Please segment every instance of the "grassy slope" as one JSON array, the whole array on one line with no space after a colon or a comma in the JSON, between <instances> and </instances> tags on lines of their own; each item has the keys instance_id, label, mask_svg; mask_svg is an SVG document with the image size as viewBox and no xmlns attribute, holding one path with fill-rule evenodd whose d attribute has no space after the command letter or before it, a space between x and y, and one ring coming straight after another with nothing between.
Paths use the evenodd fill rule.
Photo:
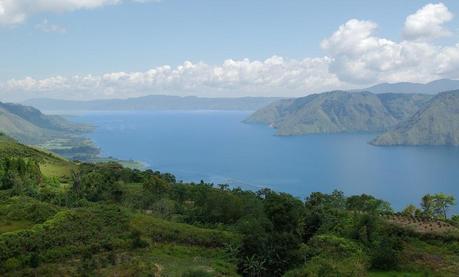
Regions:
<instances>
[{"instance_id":1,"label":"grassy slope","mask_svg":"<svg viewBox=\"0 0 459 277\"><path fill-rule=\"evenodd\" d=\"M93 231L98 230L104 235L116 237L119 244L115 251L115 264L107 263L108 251L102 251L94 255L97 276L113 276L116 272L122 276L135 276L141 271L157 272L164 276L180 276L185 272L191 270L199 270L211 273L218 276L237 276L235 266L226 253L223 246L226 242L237 238L228 232L206 229L178 223L167 221L147 215L125 211L129 216L128 224L130 228L114 229L108 226L101 230L107 220L113 220L104 214L94 214L90 208L66 209L58 208L48 204L41 204L43 213L33 216L27 213L14 214L14 210L18 210L20 205L25 210L39 204L39 201L26 197L16 197L0 202L0 230L5 231L0 236L0 246L5 243L11 245L9 237L26 232L32 234L25 237L46 239L52 233L53 241L40 251L43 262L38 269L25 268L19 271L11 271L12 276L21 276L35 272L40 276L45 275L58 276L71 276L75 275L81 263L78 251L85 248L79 242L82 238L96 236L98 240L103 239ZM147 248L133 249L123 241L130 230L135 230L142 232L142 239L148 242ZM57 251L68 253L67 257L52 260ZM7 220L14 228L10 230L3 228ZM18 248L27 247L28 239L17 245ZM20 225L22 221L27 224Z\"/></svg>"},{"instance_id":2,"label":"grassy slope","mask_svg":"<svg viewBox=\"0 0 459 277\"><path fill-rule=\"evenodd\" d=\"M94 256L97 263L96 272L98 276L113 276L115 272L125 276L137 275L136 270L145 270L158 273L162 276L180 276L189 269L205 271L218 276L237 276L233 260L226 254L225 249L228 243L237 242L238 237L230 232L201 228L190 225L169 221L123 208L128 216L128 223L123 230L113 230L109 227L103 232L110 232L121 241L133 230L139 231L143 240L148 241L148 248L132 249L121 242L115 255L118 262L114 264L106 263L108 253L103 251ZM81 236L90 238L97 235L108 220L99 215L89 208L77 209L68 209L56 206L27 197L9 197L0 195L0 246L10 237L23 232L29 232L38 238L47 238L47 233L55 231L52 241L61 239L66 240L64 250L75 253L58 260L50 260L54 253L63 249L58 243L50 246L42 251L43 261L37 269L25 269L13 272L12 276L37 274L41 276L70 276L75 275L81 263L79 254L75 254L82 245L71 241L74 229ZM369 276L459 276L459 243L422 240L413 238L407 242L402 255L402 265L399 272L371 272ZM38 160L45 174L49 176L66 177L75 165L70 162L51 154L20 144L5 136L0 136L0 156L24 157ZM127 192L135 195L139 185L126 185ZM108 222L114 222L109 217Z\"/></svg>"},{"instance_id":3,"label":"grassy slope","mask_svg":"<svg viewBox=\"0 0 459 277\"><path fill-rule=\"evenodd\" d=\"M74 164L68 161L49 152L39 149L31 147L18 143L14 140L4 135L0 135L0 157L17 157L34 159L40 163L40 167L44 175L48 177L57 177L65 181L67 179L70 177L71 171L75 166Z\"/></svg>"},{"instance_id":4,"label":"grassy slope","mask_svg":"<svg viewBox=\"0 0 459 277\"><path fill-rule=\"evenodd\" d=\"M98 276L112 276L116 272L131 276L136 274L133 270L146 269L156 271L164 276L179 276L184 272L191 269L201 270L218 275L236 276L235 266L226 255L224 249L224 244L238 238L228 232L200 228L185 224L168 221L133 211L127 211L129 218L129 230L138 230L149 244L147 248L133 250L128 247L117 250L116 256L123 261L114 265L103 263L105 253L96 254L96 259L101 261L96 270ZM86 215L87 211L61 208L27 197L11 197L0 197L0 246L7 237L20 232L31 232L40 237L46 234L39 235L46 230L63 230L70 233L72 228L68 229L69 222L63 219L70 216L72 221L80 219L89 220L87 215L79 217L80 212ZM38 160L45 176L54 177L68 178L74 164L53 154L18 143L6 136L0 134L0 156L28 158ZM78 255L61 259L58 263L45 261L35 271L30 268L14 272L11 276L26 275L36 271L40 276L52 275L71 276L77 274L77 268L81 263ZM58 246L51 246L42 253L45 258L55 251L60 250ZM84 226L85 222L73 222L74 226ZM69 241L69 246L73 245Z\"/></svg>"}]
</instances>

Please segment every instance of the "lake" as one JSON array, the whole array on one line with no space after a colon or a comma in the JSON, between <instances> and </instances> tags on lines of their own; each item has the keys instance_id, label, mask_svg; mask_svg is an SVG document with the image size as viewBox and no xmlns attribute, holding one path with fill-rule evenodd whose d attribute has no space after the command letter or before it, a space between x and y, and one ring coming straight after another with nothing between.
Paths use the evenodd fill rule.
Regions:
<instances>
[{"instance_id":1,"label":"lake","mask_svg":"<svg viewBox=\"0 0 459 277\"><path fill-rule=\"evenodd\" d=\"M274 130L268 127L241 123L250 113L247 112L195 111L171 112L93 112L80 114L76 120L96 125L96 130L88 136L102 149L102 155L142 161L153 169L173 173L180 180L197 182L201 180L217 183L226 183L249 189L256 189L266 187L279 191L287 192L302 198L314 191L329 192L335 189L343 190L347 195L367 193L390 201L394 208L399 209L410 203L418 204L422 195L427 193L444 192L459 198L459 147L380 147L370 146L367 142L374 138L375 134L351 134L311 135L295 137L284 137L274 136Z\"/></svg>"}]
</instances>

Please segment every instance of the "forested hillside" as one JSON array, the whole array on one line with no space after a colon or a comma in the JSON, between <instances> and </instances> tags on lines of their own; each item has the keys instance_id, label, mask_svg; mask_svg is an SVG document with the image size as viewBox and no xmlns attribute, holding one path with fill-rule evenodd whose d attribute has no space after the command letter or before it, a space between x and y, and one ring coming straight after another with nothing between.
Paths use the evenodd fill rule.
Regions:
<instances>
[{"instance_id":1,"label":"forested hillside","mask_svg":"<svg viewBox=\"0 0 459 277\"><path fill-rule=\"evenodd\" d=\"M414 114L413 116L402 122L394 128L376 138L372 143L376 145L459 145L459 91L455 91L445 92L441 93L432 99L425 107Z\"/></svg>"},{"instance_id":2,"label":"forested hillside","mask_svg":"<svg viewBox=\"0 0 459 277\"><path fill-rule=\"evenodd\" d=\"M316 133L365 132L379 132L388 130L411 116L429 101L432 96L417 94L375 94L368 92L357 92L333 91L324 93L310 95L305 97L295 99L281 100L257 111L244 121L248 123L265 124L275 128L277 135L300 135Z\"/></svg>"},{"instance_id":3,"label":"forested hillside","mask_svg":"<svg viewBox=\"0 0 459 277\"><path fill-rule=\"evenodd\" d=\"M414 203L421 201L419 207L411 205L399 214L392 210L389 203L369 195L345 196L342 192L312 193L305 199L265 189L258 191L247 191L222 185L184 183L177 181L173 175L150 170L143 171L125 168L115 163L72 163L58 157L18 143L2 134L0 141L0 276L7 276L440 276L459 276L459 217L450 217L450 208L455 202L453 197L441 194L426 195L422 200L413 199Z\"/></svg>"}]
</instances>

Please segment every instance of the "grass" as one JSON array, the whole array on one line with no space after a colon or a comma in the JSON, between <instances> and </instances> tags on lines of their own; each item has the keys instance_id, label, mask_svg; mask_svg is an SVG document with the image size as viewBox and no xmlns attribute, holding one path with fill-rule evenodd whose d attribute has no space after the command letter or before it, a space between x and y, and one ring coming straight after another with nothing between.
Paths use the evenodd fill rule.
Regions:
<instances>
[{"instance_id":1,"label":"grass","mask_svg":"<svg viewBox=\"0 0 459 277\"><path fill-rule=\"evenodd\" d=\"M59 210L51 204L44 203L28 197L13 197L6 200L0 200L0 234L17 231L20 230L29 229L35 225L36 223L43 222L54 215Z\"/></svg>"},{"instance_id":2,"label":"grass","mask_svg":"<svg viewBox=\"0 0 459 277\"><path fill-rule=\"evenodd\" d=\"M404 228L408 229L421 234L447 234L459 231L456 227L444 221L440 220L433 219L431 220L411 217L407 216L399 215L392 215L388 216L385 216L385 220L390 223L398 226Z\"/></svg>"},{"instance_id":3,"label":"grass","mask_svg":"<svg viewBox=\"0 0 459 277\"><path fill-rule=\"evenodd\" d=\"M102 163L115 162L121 165L126 168L141 170L146 170L147 168L145 164L139 161L131 160L120 160L115 158L109 157L96 157L98 158L93 158L86 161L86 162L97 163Z\"/></svg>"},{"instance_id":4,"label":"grass","mask_svg":"<svg viewBox=\"0 0 459 277\"><path fill-rule=\"evenodd\" d=\"M0 234L17 231L20 230L27 229L31 228L34 224L34 223L28 220L10 220L0 219Z\"/></svg>"},{"instance_id":5,"label":"grass","mask_svg":"<svg viewBox=\"0 0 459 277\"><path fill-rule=\"evenodd\" d=\"M401 258L402 269L408 272L428 272L429 274L424 273L420 276L459 276L459 241L446 241L421 239L411 238L405 243Z\"/></svg>"},{"instance_id":6,"label":"grass","mask_svg":"<svg viewBox=\"0 0 459 277\"><path fill-rule=\"evenodd\" d=\"M87 276L156 276L169 277L181 276L185 273L191 271L205 272L213 276L239 276L236 271L236 267L222 249L212 249L194 246L187 246L168 243L166 244L156 244L144 249L100 253L92 257L94 266L93 271ZM82 263L81 257L71 259L62 260L57 263L43 263L36 269L26 269L14 272L14 276L79 276L78 271ZM112 257L110 262L110 254Z\"/></svg>"},{"instance_id":7,"label":"grass","mask_svg":"<svg viewBox=\"0 0 459 277\"><path fill-rule=\"evenodd\" d=\"M153 216L141 214L138 214L133 217L130 224L133 229L137 230L145 237L154 242L162 243L169 242L173 242L188 245L193 245L209 247L213 248L222 247L228 244L228 243L237 242L238 238L235 234L225 231L201 228L186 224L173 222L153 217Z\"/></svg>"},{"instance_id":8,"label":"grass","mask_svg":"<svg viewBox=\"0 0 459 277\"><path fill-rule=\"evenodd\" d=\"M128 276L133 275L138 275L134 271L146 268L155 273L155 276L182 276L183 273L196 270L210 273L214 276L238 276L235 267L221 249L212 249L195 246L188 246L172 244L156 244L149 248L132 253L124 253L125 256L135 257L127 262L119 265L110 267L99 271L102 276L113 276L117 273Z\"/></svg>"},{"instance_id":9,"label":"grass","mask_svg":"<svg viewBox=\"0 0 459 277\"><path fill-rule=\"evenodd\" d=\"M76 167L72 164L68 163L41 163L40 165L40 169L43 175L44 175L48 177L55 177L59 178L59 180L66 182L70 179L71 174L72 170Z\"/></svg>"},{"instance_id":10,"label":"grass","mask_svg":"<svg viewBox=\"0 0 459 277\"><path fill-rule=\"evenodd\" d=\"M56 177L64 181L70 179L71 172L75 165L69 161L66 160L52 153L45 150L27 146L23 144L19 143L12 139L4 135L0 135L0 157L13 157L30 159L34 159L40 163L40 168L43 174L48 177Z\"/></svg>"},{"instance_id":11,"label":"grass","mask_svg":"<svg viewBox=\"0 0 459 277\"><path fill-rule=\"evenodd\" d=\"M426 277L431 275L429 275L425 273L419 273L405 272L391 271L383 272L379 271L375 271L373 272L369 272L368 277Z\"/></svg>"}]
</instances>

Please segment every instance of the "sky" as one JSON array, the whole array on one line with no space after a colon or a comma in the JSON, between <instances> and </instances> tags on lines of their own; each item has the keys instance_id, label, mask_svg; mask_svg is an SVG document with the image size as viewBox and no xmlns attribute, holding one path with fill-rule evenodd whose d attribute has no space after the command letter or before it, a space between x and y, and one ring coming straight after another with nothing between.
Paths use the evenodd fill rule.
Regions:
<instances>
[{"instance_id":1,"label":"sky","mask_svg":"<svg viewBox=\"0 0 459 277\"><path fill-rule=\"evenodd\" d=\"M442 78L459 79L459 1L445 1L441 2L388 0L384 1L342 0L327 1L219 0L0 0L0 101L21 101L26 99L47 97L80 100L110 98L126 98L152 94L215 97L266 96L291 97L337 89L360 88L383 82L427 82Z\"/></svg>"}]
</instances>

